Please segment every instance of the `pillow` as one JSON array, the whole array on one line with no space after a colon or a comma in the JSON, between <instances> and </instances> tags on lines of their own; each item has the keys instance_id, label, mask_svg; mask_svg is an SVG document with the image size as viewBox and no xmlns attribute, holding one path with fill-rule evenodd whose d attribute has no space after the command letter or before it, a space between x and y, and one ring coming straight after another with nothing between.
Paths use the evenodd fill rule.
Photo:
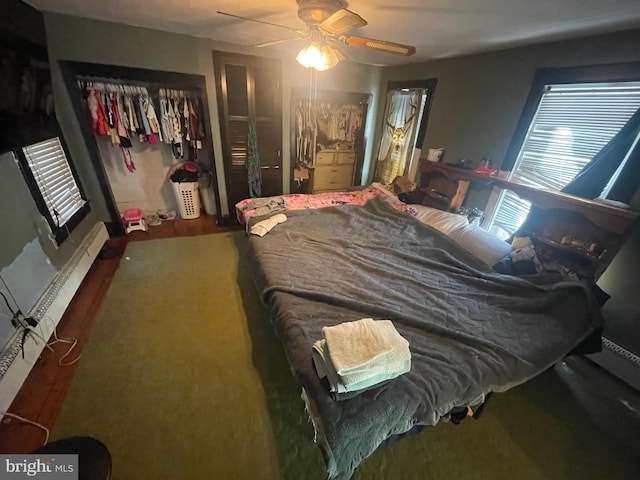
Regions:
<instances>
[{"instance_id":1,"label":"pillow","mask_svg":"<svg viewBox=\"0 0 640 480\"><path fill-rule=\"evenodd\" d=\"M412 205L417 211L416 218L422 222L438 230L448 236L453 231L464 227L469 226L467 218L463 215L452 213L421 205L416 204Z\"/></svg>"},{"instance_id":2,"label":"pillow","mask_svg":"<svg viewBox=\"0 0 640 480\"><path fill-rule=\"evenodd\" d=\"M490 266L494 265L504 257L510 254L512 249L511 245L479 226L469 224L461 228L457 228L447 235L458 244Z\"/></svg>"}]
</instances>

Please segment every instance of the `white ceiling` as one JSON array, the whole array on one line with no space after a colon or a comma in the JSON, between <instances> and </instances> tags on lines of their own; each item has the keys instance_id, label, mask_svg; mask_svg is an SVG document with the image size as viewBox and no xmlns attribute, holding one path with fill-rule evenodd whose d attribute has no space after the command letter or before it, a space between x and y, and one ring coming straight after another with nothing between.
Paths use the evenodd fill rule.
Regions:
<instances>
[{"instance_id":1,"label":"white ceiling","mask_svg":"<svg viewBox=\"0 0 640 480\"><path fill-rule=\"evenodd\" d=\"M368 21L368 25L350 33L356 35L414 45L417 49L415 56L407 57L356 47L342 47L348 59L356 62L379 65L396 65L501 49L513 46L563 39L640 27L640 0L400 0L393 2L382 0L353 0L342 3ZM249 45L294 36L292 32L276 27L243 21L216 14L218 10L296 28L306 29L297 16L296 0L245 1L224 0L25 0L36 9L150 28L243 45ZM305 44L301 40L264 48L295 52Z\"/></svg>"}]
</instances>

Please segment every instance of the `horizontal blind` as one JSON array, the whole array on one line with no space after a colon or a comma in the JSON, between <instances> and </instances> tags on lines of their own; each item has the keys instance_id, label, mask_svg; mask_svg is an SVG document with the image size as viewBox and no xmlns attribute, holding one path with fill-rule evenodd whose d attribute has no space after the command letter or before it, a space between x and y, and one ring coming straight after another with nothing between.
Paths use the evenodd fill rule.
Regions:
<instances>
[{"instance_id":1,"label":"horizontal blind","mask_svg":"<svg viewBox=\"0 0 640 480\"><path fill-rule=\"evenodd\" d=\"M81 196L80 191L71 171L66 156L59 139L57 137L22 148L23 151L43 198L52 218L58 227L64 226L71 217L87 203Z\"/></svg>"},{"instance_id":2,"label":"horizontal blind","mask_svg":"<svg viewBox=\"0 0 640 480\"><path fill-rule=\"evenodd\" d=\"M559 191L567 185L621 129L640 106L640 81L601 84L572 84L550 85L546 87L517 158L509 180L536 188L554 191ZM501 197L491 222L490 230L495 231L499 229L510 234L514 233L525 219L530 207L527 202L514 195L509 195L508 200Z\"/></svg>"},{"instance_id":3,"label":"horizontal blind","mask_svg":"<svg viewBox=\"0 0 640 480\"><path fill-rule=\"evenodd\" d=\"M576 176L625 124L640 106L640 82L627 82L618 84L576 84L547 86L513 169L512 180L540 188L556 191L561 190Z\"/></svg>"}]
</instances>

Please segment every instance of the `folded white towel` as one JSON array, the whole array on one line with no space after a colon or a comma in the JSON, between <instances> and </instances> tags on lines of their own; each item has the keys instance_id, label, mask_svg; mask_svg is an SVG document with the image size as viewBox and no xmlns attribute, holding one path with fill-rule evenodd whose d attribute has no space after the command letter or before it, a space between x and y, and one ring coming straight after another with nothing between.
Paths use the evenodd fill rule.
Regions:
<instances>
[{"instance_id":1,"label":"folded white towel","mask_svg":"<svg viewBox=\"0 0 640 480\"><path fill-rule=\"evenodd\" d=\"M373 369L377 371L387 363L392 363L398 356L403 357L410 356L408 343L397 331L390 320L382 320L374 321L371 317L352 322L345 322L336 326L326 327L322 329L325 337L328 351L336 371L340 375L345 375Z\"/></svg>"},{"instance_id":2,"label":"folded white towel","mask_svg":"<svg viewBox=\"0 0 640 480\"><path fill-rule=\"evenodd\" d=\"M250 233L261 237L268 233L271 229L275 227L277 224L285 222L287 219L286 215L282 214L277 214L265 220L258 222L251 227Z\"/></svg>"},{"instance_id":3,"label":"folded white towel","mask_svg":"<svg viewBox=\"0 0 640 480\"><path fill-rule=\"evenodd\" d=\"M378 366L372 365L370 369L344 375L340 375L336 372L327 349L326 340L322 339L314 343L312 351L312 357L317 372L320 378L327 377L330 387L330 391L339 393L354 392L368 388L383 382L397 377L410 371L411 365L411 359L407 348L407 355L397 355L395 359L392 359L392 363L386 363L381 359L384 357L378 357L382 361L376 362Z\"/></svg>"}]
</instances>

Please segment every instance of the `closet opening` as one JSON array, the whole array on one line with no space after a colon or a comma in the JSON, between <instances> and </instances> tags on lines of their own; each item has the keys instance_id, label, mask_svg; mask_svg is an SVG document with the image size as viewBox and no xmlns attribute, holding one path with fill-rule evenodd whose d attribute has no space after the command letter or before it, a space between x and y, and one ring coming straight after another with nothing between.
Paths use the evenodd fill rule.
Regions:
<instances>
[{"instance_id":1,"label":"closet opening","mask_svg":"<svg viewBox=\"0 0 640 480\"><path fill-rule=\"evenodd\" d=\"M365 94L324 90L315 90L293 87L291 99L291 149L292 155L290 185L290 193L314 193L345 190L361 185L361 180L366 142L364 134L371 95Z\"/></svg>"},{"instance_id":2,"label":"closet opening","mask_svg":"<svg viewBox=\"0 0 640 480\"><path fill-rule=\"evenodd\" d=\"M98 179L110 220L106 222L110 235L124 235L122 216L127 209L139 209L149 218L157 221L179 215L184 206L169 177L177 169L188 167L198 172L199 206L212 214L220 215L220 200L218 191L205 80L204 76L82 62L62 61L60 65L65 84L93 167Z\"/></svg>"}]
</instances>

